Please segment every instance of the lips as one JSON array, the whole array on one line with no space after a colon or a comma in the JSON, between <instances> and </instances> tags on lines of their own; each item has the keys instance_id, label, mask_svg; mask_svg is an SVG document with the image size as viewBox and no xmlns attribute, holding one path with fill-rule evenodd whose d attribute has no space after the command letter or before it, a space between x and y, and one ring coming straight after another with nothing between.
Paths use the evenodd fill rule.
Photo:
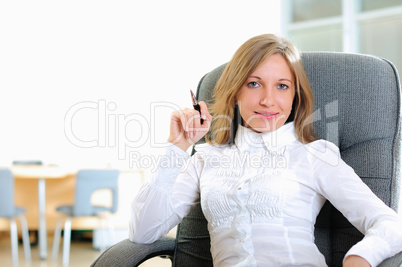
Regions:
<instances>
[{"instance_id":1,"label":"lips","mask_svg":"<svg viewBox=\"0 0 402 267\"><path fill-rule=\"evenodd\" d=\"M255 114L264 119L272 119L279 115L279 112L255 112Z\"/></svg>"}]
</instances>

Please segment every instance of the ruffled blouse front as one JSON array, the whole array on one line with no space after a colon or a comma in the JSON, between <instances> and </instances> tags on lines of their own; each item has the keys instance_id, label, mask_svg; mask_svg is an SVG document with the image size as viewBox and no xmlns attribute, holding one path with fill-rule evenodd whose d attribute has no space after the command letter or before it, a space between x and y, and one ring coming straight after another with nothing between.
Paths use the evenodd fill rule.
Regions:
<instances>
[{"instance_id":1,"label":"ruffled blouse front","mask_svg":"<svg viewBox=\"0 0 402 267\"><path fill-rule=\"evenodd\" d=\"M326 199L315 192L307 152L303 145L298 142L294 130L293 124L287 124L275 132L262 134L256 133L242 126L236 135L235 146L212 150L204 153L202 161L204 164L200 181L201 203L203 211L208 221L211 238L212 254L216 266L253 266L262 265L269 262L269 266L281 266L285 264L292 266L299 264L310 264L314 266L325 266L325 260L314 243L314 228L315 219Z\"/></svg>"},{"instance_id":2,"label":"ruffled blouse front","mask_svg":"<svg viewBox=\"0 0 402 267\"><path fill-rule=\"evenodd\" d=\"M339 210L363 233L373 232L348 252L364 257L374 266L383 260L399 251L402 246L401 222L397 215L372 193L351 168L340 159L337 147L328 141L319 140L306 145L298 141L293 124L289 122L274 132L259 134L241 126L236 134L235 145L214 146L206 145L198 148L198 152L188 161L183 160L186 156L183 151L173 146L167 150L165 156L169 158L171 164L160 166L149 183L144 186L133 202L130 226L130 240L141 243L150 243L163 236L186 215L194 204L200 201L203 212L207 220L211 239L211 252L215 266L326 266L325 259L314 243L314 225L317 216L327 198ZM382 244L381 252L372 247L373 242Z\"/></svg>"}]
</instances>

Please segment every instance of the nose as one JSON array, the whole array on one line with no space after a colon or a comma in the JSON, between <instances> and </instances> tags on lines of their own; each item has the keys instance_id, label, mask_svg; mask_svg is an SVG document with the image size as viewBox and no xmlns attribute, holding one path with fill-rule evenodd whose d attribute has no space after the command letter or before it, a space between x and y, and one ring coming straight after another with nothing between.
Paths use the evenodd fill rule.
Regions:
<instances>
[{"instance_id":1,"label":"nose","mask_svg":"<svg viewBox=\"0 0 402 267\"><path fill-rule=\"evenodd\" d=\"M261 90L260 103L260 105L268 107L273 106L275 101L274 100L275 98L273 90L267 88L263 90Z\"/></svg>"}]
</instances>

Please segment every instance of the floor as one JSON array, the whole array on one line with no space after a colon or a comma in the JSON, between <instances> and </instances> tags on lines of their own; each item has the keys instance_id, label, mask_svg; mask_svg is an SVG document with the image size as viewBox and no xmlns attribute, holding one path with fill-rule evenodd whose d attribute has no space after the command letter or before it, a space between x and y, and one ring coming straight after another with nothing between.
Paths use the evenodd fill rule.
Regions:
<instances>
[{"instance_id":1,"label":"floor","mask_svg":"<svg viewBox=\"0 0 402 267\"><path fill-rule=\"evenodd\" d=\"M80 267L87 267L99 256L100 252L92 247L91 239L86 241L72 241L70 252L70 262L69 266ZM48 260L41 260L39 256L38 245L31 246L32 261L29 263L25 261L24 252L22 244L19 244L19 249L18 253L19 257L19 266L30 267L55 267L62 266L62 253L60 248L58 259L56 260L51 259L52 236L49 236L48 241ZM5 267L12 266L11 245L9 234L4 232L0 232L0 266ZM170 261L162 258L155 258L140 265L142 267L163 267L171 266Z\"/></svg>"}]
</instances>

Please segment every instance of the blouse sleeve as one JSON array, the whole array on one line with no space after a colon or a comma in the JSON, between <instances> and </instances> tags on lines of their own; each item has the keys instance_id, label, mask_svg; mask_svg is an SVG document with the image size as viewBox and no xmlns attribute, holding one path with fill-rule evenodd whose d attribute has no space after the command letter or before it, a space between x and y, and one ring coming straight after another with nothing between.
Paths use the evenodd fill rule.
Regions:
<instances>
[{"instance_id":1,"label":"blouse sleeve","mask_svg":"<svg viewBox=\"0 0 402 267\"><path fill-rule=\"evenodd\" d=\"M159 165L149 181L144 184L132 202L130 211L129 232L129 238L132 242L141 243L151 243L159 239L164 236L188 214L192 206L199 201L199 184L197 179L188 154L175 146L172 145L159 160Z\"/></svg>"},{"instance_id":2,"label":"blouse sleeve","mask_svg":"<svg viewBox=\"0 0 402 267\"><path fill-rule=\"evenodd\" d=\"M346 164L340 157L339 149L334 144L324 141L316 141L312 146L313 150L312 154L316 154L312 158L312 170L317 180L317 190L339 210L365 237L348 251L345 258L350 255L357 255L367 260L372 266L376 266L386 259L402 251L402 218L373 193L369 187L361 180L351 167ZM320 151L320 153L313 153L315 152Z\"/></svg>"}]
</instances>

